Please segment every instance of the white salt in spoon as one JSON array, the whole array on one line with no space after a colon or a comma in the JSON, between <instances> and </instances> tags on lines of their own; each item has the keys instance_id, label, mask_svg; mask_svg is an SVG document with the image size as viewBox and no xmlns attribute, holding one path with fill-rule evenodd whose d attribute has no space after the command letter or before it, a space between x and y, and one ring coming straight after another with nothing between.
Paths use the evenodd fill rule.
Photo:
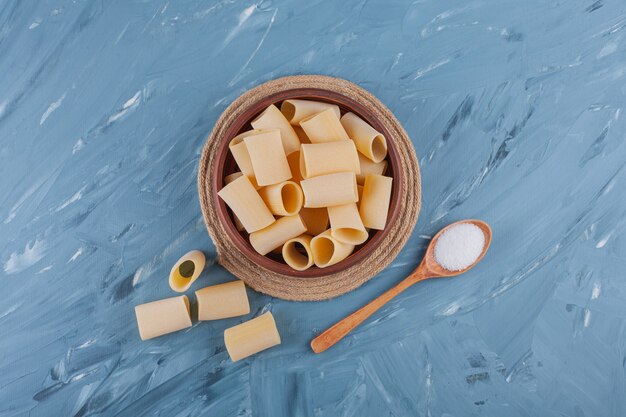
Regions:
<instances>
[{"instance_id":1,"label":"white salt in spoon","mask_svg":"<svg viewBox=\"0 0 626 417\"><path fill-rule=\"evenodd\" d=\"M406 278L398 284L369 303L329 328L311 341L311 348L316 354L327 350L393 298L417 282L432 278L449 277L461 274L469 270L483 258L491 242L492 233L489 224L479 220L464 220L449 225L434 236L429 245L422 261L416 269Z\"/></svg>"}]
</instances>

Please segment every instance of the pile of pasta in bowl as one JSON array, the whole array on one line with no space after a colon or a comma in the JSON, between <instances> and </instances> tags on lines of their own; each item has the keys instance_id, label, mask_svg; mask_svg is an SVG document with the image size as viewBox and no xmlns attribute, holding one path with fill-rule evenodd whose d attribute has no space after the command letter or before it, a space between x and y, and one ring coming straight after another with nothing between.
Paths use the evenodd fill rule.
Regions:
<instances>
[{"instance_id":1,"label":"pile of pasta in bowl","mask_svg":"<svg viewBox=\"0 0 626 417\"><path fill-rule=\"evenodd\" d=\"M385 137L353 112L342 113L340 108L335 104L303 99L289 99L277 104L272 104L250 122L252 129L239 134L230 141L229 150L240 171L224 177L224 187L217 193L233 213L233 221L240 232L245 233L252 248L261 255L280 254L285 263L296 271L303 271L312 267L325 268L343 261L368 240L372 233L385 228L391 199L393 179L385 174L387 167L387 143Z\"/></svg>"}]
</instances>

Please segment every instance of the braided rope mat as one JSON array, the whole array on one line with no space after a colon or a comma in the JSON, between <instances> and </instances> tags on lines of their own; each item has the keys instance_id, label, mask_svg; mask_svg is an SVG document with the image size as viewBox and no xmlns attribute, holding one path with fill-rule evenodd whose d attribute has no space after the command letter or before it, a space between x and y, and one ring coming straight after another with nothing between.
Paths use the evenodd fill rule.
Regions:
<instances>
[{"instance_id":1,"label":"braided rope mat","mask_svg":"<svg viewBox=\"0 0 626 417\"><path fill-rule=\"evenodd\" d=\"M421 205L421 184L419 167L412 144L404 129L389 109L370 93L354 84L343 79L316 75L286 77L267 82L243 94L224 111L204 145L198 171L198 189L202 212L209 233L217 249L219 263L254 289L278 298L301 301L314 301L332 298L353 290L377 274L393 261L408 239L416 223ZM211 192L212 173L217 157L217 150L227 128L252 104L269 95L294 88L318 88L334 91L350 98L370 109L374 115L389 131L388 141L393 141L401 162L399 169L403 172L403 192L399 200L400 210L396 222L387 226L391 231L372 252L360 263L334 274L311 278L301 278L284 275L268 270L248 260L229 238L216 213L217 202Z\"/></svg>"}]
</instances>

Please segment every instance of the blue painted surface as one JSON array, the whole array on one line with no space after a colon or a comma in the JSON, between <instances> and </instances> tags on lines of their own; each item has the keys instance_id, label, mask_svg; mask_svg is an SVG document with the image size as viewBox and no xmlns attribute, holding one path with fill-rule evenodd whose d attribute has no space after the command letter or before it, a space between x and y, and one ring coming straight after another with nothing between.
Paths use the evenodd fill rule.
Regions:
<instances>
[{"instance_id":1,"label":"blue painted surface","mask_svg":"<svg viewBox=\"0 0 626 417\"><path fill-rule=\"evenodd\" d=\"M625 115L621 115L626 93L626 5L622 0L512 1L499 0L388 2L383 0L332 2L166 2L4 1L0 3L0 330L0 416L138 415L193 416L611 416L626 416L625 376L626 262L626 178ZM143 343L138 338L132 306L172 295L165 280L170 267L186 251L197 248L215 253L201 218L196 189L196 170L203 141L220 113L242 92L268 79L299 73L322 73L346 78L370 90L393 110L412 138L422 166L423 205L417 227L402 253L384 273L345 297L321 303L291 303L250 292L253 314L271 309L277 320L284 344L245 361L231 364L223 347L222 330L250 317L196 324L191 329ZM476 269L461 278L422 283L401 295L339 345L316 357L307 343L318 332L399 281L416 266L430 236L447 223L472 216L492 223L495 241L487 257ZM193 289L233 278L215 265L203 274Z\"/></svg>"}]
</instances>

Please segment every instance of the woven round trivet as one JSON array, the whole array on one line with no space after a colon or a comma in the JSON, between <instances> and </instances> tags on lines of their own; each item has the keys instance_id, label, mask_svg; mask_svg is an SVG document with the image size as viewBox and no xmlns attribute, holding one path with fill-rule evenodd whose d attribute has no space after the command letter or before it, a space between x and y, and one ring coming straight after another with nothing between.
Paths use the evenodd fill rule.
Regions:
<instances>
[{"instance_id":1,"label":"woven round trivet","mask_svg":"<svg viewBox=\"0 0 626 417\"><path fill-rule=\"evenodd\" d=\"M303 75L286 77L267 82L241 95L221 115L203 148L198 171L198 189L202 212L209 233L217 249L219 263L254 289L278 298L301 301L314 301L332 298L353 290L374 276L392 262L408 239L416 223L421 205L421 185L419 168L413 146L404 129L388 108L370 93L354 84L342 79L317 75ZM328 90L344 95L366 107L387 129L391 136L386 139L392 141L399 156L403 191L399 197L399 214L394 223L386 225L391 230L375 249L362 261L339 272L325 276L300 278L273 272L249 260L230 239L217 215L217 198L211 191L214 167L218 158L218 149L228 127L242 115L248 107L268 96L283 91L303 88L312 88Z\"/></svg>"}]
</instances>

